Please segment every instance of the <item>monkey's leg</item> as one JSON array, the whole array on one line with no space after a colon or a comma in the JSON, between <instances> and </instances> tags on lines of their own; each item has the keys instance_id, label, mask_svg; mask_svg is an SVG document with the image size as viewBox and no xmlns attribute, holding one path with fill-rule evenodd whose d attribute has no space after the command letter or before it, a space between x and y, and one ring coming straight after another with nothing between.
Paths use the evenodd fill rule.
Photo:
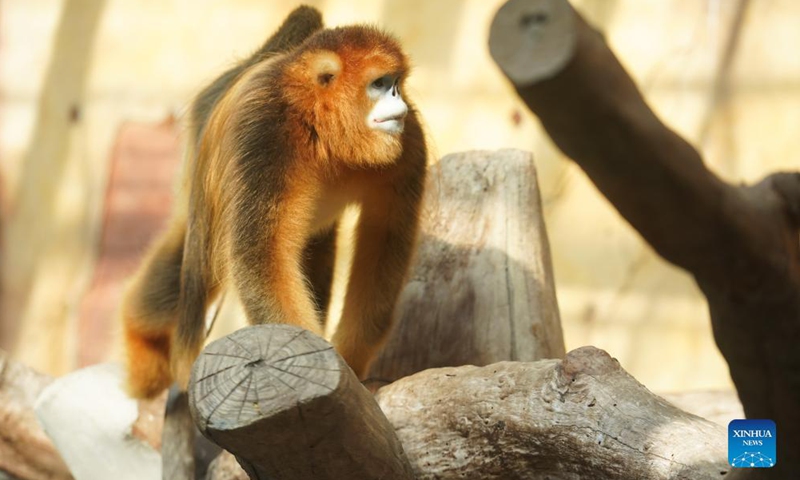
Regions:
<instances>
[{"instance_id":1,"label":"monkey's leg","mask_svg":"<svg viewBox=\"0 0 800 480\"><path fill-rule=\"evenodd\" d=\"M304 263L303 271L310 284L313 297L318 311L323 319L329 303L330 299L334 268L337 225L334 225L331 229L311 239L305 249L303 257Z\"/></svg>"},{"instance_id":2,"label":"monkey's leg","mask_svg":"<svg viewBox=\"0 0 800 480\"><path fill-rule=\"evenodd\" d=\"M396 193L386 192L383 196L375 195L363 204L356 235L355 251L341 319L331 342L358 376L363 380L370 362L386 338L391 326L394 308L405 279L405 275L412 256L417 226L417 198L395 198Z\"/></svg>"},{"instance_id":3,"label":"monkey's leg","mask_svg":"<svg viewBox=\"0 0 800 480\"><path fill-rule=\"evenodd\" d=\"M160 237L151 249L127 289L123 299L121 311L125 346L129 393L138 398L153 397L170 385L172 378L169 368L170 340L177 319L176 315L180 286L180 273L183 254L185 223L177 221L171 228Z\"/></svg>"}]
</instances>

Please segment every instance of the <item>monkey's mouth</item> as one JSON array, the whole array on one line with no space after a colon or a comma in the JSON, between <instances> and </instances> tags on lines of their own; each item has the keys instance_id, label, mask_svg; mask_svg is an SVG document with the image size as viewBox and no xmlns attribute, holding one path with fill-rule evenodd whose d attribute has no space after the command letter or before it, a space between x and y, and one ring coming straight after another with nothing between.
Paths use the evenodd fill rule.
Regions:
<instances>
[{"instance_id":1,"label":"monkey's mouth","mask_svg":"<svg viewBox=\"0 0 800 480\"><path fill-rule=\"evenodd\" d=\"M404 125L405 114L396 115L382 118L374 118L373 123L375 128L389 133L401 133L403 129Z\"/></svg>"}]
</instances>

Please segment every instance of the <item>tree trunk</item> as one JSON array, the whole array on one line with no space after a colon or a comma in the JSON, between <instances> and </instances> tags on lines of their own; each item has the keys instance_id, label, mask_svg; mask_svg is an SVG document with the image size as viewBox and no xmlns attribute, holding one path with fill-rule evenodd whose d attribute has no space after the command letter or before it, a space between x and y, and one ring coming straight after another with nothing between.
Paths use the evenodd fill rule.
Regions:
<instances>
[{"instance_id":1,"label":"tree trunk","mask_svg":"<svg viewBox=\"0 0 800 480\"><path fill-rule=\"evenodd\" d=\"M800 310L800 173L773 174L755 186L729 185L707 169L697 151L655 117L631 79L604 41L564 0L511 0L498 11L492 26L489 43L492 55L560 149L577 163L615 207L662 257L691 272L708 300L716 343L727 361L747 418L771 418L779 426L777 466L759 474L775 478L793 478L800 470Z\"/></svg>"}]
</instances>

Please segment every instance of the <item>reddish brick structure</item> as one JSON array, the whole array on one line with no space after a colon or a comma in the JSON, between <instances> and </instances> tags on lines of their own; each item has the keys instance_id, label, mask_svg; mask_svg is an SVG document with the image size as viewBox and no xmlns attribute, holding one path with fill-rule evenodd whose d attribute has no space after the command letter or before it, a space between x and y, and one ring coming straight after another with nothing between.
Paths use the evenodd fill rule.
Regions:
<instances>
[{"instance_id":1,"label":"reddish brick structure","mask_svg":"<svg viewBox=\"0 0 800 480\"><path fill-rule=\"evenodd\" d=\"M180 161L179 129L172 117L159 124L126 123L120 129L111 156L110 176L106 193L98 255L90 287L82 300L79 311L78 354L78 365L83 366L106 360L116 332L116 314L126 280L133 272L145 250L164 225L170 213L175 187L175 180Z\"/></svg>"}]
</instances>

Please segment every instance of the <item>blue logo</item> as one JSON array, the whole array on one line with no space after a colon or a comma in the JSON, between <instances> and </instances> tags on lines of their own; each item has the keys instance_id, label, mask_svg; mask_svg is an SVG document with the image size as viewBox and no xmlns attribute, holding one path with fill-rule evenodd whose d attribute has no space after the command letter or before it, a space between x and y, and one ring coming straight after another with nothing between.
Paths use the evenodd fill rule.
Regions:
<instances>
[{"instance_id":1,"label":"blue logo","mask_svg":"<svg viewBox=\"0 0 800 480\"><path fill-rule=\"evenodd\" d=\"M766 419L743 419L741 420L732 420L728 427L728 459L730 466L738 468L769 468L774 466L777 461L776 454L776 426L774 421Z\"/></svg>"}]
</instances>

